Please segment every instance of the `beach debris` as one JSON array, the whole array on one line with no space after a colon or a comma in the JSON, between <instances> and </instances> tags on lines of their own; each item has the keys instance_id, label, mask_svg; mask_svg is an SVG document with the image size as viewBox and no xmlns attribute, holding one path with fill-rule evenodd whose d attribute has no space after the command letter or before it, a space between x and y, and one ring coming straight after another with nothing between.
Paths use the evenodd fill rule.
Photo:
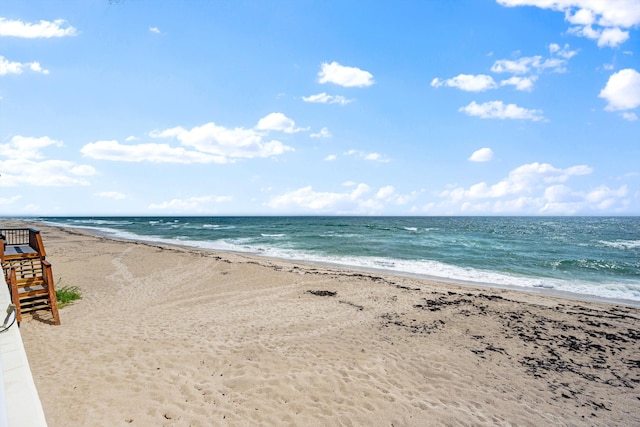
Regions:
<instances>
[{"instance_id":1,"label":"beach debris","mask_svg":"<svg viewBox=\"0 0 640 427\"><path fill-rule=\"evenodd\" d=\"M349 301L341 300L340 299L339 303L346 304L351 306L354 307L360 311L362 311L364 310L364 306L358 305Z\"/></svg>"},{"instance_id":2,"label":"beach debris","mask_svg":"<svg viewBox=\"0 0 640 427\"><path fill-rule=\"evenodd\" d=\"M427 335L443 327L447 323L441 319L437 319L429 323L423 322L418 322L414 319L409 323L401 319L401 315L397 313L387 313L380 316L384 321L382 325L384 327L395 326L405 328L413 333Z\"/></svg>"},{"instance_id":3,"label":"beach debris","mask_svg":"<svg viewBox=\"0 0 640 427\"><path fill-rule=\"evenodd\" d=\"M426 304L417 304L413 306L416 308L432 311L440 311L444 307L449 306L453 306L463 304L468 304L472 303L472 299L462 298L451 300L444 296L439 297L441 298L435 299L431 299L423 298Z\"/></svg>"},{"instance_id":4,"label":"beach debris","mask_svg":"<svg viewBox=\"0 0 640 427\"><path fill-rule=\"evenodd\" d=\"M421 289L417 287L412 287L401 285L395 284L394 286L399 289L411 291L420 291Z\"/></svg>"},{"instance_id":5,"label":"beach debris","mask_svg":"<svg viewBox=\"0 0 640 427\"><path fill-rule=\"evenodd\" d=\"M498 295L483 293L459 293L449 292L431 292L430 297L422 298L412 305L413 310L400 313L391 312L381 316L381 327L402 328L417 335L450 334L449 324L456 326L461 321L469 325L496 324L496 333L489 333L491 329L467 329L465 334L469 337L468 350L484 363L500 365L506 363L518 366L534 378L545 378L548 382L550 391L560 400L571 399L579 406L589 407L596 411L603 410L612 410L613 402L597 402L593 394L585 389L585 383L595 383L604 386L637 391L640 387L640 359L638 355L640 340L639 316L635 310L621 306L606 306L594 308L577 304L573 305L558 304L552 307L537 306L535 311L528 306ZM508 349L497 345L505 337L513 340ZM567 315L576 322L566 322Z\"/></svg>"},{"instance_id":6,"label":"beach debris","mask_svg":"<svg viewBox=\"0 0 640 427\"><path fill-rule=\"evenodd\" d=\"M325 296L333 297L337 295L337 292L325 290L308 290L305 292L318 296Z\"/></svg>"}]
</instances>

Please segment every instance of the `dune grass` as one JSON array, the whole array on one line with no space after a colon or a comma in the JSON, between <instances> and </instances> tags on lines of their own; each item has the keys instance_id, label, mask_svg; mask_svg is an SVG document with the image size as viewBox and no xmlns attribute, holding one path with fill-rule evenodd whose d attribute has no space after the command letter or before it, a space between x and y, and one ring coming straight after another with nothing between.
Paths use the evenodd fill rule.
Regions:
<instances>
[{"instance_id":1,"label":"dune grass","mask_svg":"<svg viewBox=\"0 0 640 427\"><path fill-rule=\"evenodd\" d=\"M82 295L80 290L78 286L62 286L56 290L56 298L58 302L58 309L62 308L70 304L74 301L81 299Z\"/></svg>"}]
</instances>

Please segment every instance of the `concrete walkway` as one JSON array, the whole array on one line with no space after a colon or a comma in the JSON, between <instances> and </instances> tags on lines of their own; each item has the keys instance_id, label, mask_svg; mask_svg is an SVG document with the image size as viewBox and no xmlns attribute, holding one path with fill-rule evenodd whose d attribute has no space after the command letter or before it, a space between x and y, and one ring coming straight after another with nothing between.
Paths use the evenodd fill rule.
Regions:
<instances>
[{"instance_id":1,"label":"concrete walkway","mask_svg":"<svg viewBox=\"0 0 640 427\"><path fill-rule=\"evenodd\" d=\"M19 328L16 321L10 329L0 334L0 427L46 427L47 425L42 406L33 379L25 351ZM0 327L5 319L7 307L11 301L8 287L5 281L4 274L0 274Z\"/></svg>"}]
</instances>

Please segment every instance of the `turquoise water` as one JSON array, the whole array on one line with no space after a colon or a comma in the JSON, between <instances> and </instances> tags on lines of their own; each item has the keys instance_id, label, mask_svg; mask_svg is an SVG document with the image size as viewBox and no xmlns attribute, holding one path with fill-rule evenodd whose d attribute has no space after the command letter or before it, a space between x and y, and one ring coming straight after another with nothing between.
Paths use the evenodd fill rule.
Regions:
<instances>
[{"instance_id":1,"label":"turquoise water","mask_svg":"<svg viewBox=\"0 0 640 427\"><path fill-rule=\"evenodd\" d=\"M640 301L640 217L295 217L97 217L85 218L39 218L39 220L60 225L87 228L115 237L186 245L205 249L247 252L277 258L331 263L356 268L374 268L451 280L503 286L551 289L601 297Z\"/></svg>"}]
</instances>

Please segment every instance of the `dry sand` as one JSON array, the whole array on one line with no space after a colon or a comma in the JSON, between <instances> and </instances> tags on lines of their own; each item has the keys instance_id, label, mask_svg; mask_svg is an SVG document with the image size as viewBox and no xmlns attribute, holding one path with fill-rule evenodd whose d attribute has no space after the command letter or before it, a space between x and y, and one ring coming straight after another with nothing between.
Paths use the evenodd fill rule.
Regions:
<instances>
[{"instance_id":1,"label":"dry sand","mask_svg":"<svg viewBox=\"0 0 640 427\"><path fill-rule=\"evenodd\" d=\"M49 426L185 426L250 425L297 426L560 425L640 425L640 309L503 290L466 287L239 255L111 240L77 231L35 224L42 234L58 286L78 285L84 299L61 310L61 326L50 325L48 314L22 321L21 332Z\"/></svg>"}]
</instances>

